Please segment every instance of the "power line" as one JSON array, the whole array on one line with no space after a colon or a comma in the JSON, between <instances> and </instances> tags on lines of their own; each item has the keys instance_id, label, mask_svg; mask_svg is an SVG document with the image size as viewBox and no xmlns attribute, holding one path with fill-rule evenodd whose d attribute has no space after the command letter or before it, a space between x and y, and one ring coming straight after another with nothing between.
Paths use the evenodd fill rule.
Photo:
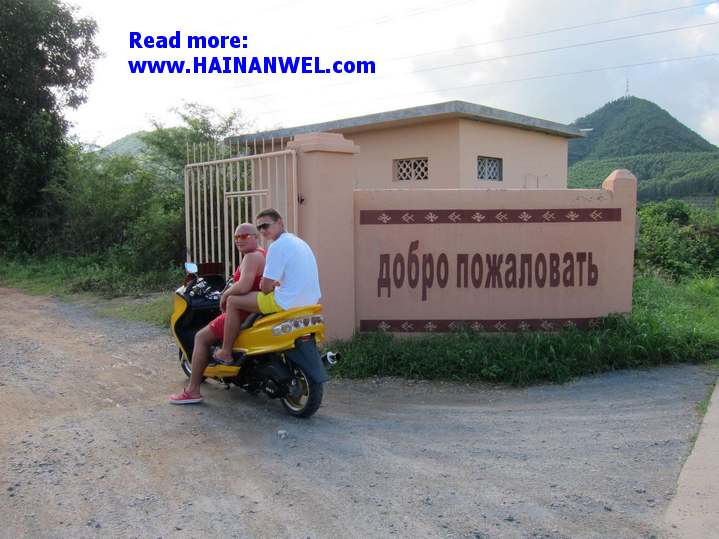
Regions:
<instances>
[{"instance_id":1,"label":"power line","mask_svg":"<svg viewBox=\"0 0 719 539\"><path fill-rule=\"evenodd\" d=\"M392 16L388 15L382 16L378 18L370 19L331 29L335 32L369 24L384 24L394 19L400 18L404 19L421 15L432 12L445 10L460 5L474 2L477 0L451 0L428 8L420 8L397 14ZM271 84L271 82L258 82L238 86L235 88L247 88L259 86L267 84Z\"/></svg>"},{"instance_id":2,"label":"power line","mask_svg":"<svg viewBox=\"0 0 719 539\"><path fill-rule=\"evenodd\" d=\"M483 58L476 60L451 64L447 64L384 76L375 77L371 80L372 82L393 77L418 73L422 73L463 66L472 65L494 61L541 54L563 50L631 39L703 27L715 25L719 24L719 22L701 23L700 24L642 33L573 44L506 55ZM264 94L243 99L246 101L253 101L259 99L270 97L281 97L276 94ZM328 84L325 88L341 86L352 84L357 84L357 81L343 81L338 83Z\"/></svg>"},{"instance_id":3,"label":"power line","mask_svg":"<svg viewBox=\"0 0 719 539\"><path fill-rule=\"evenodd\" d=\"M705 23L643 33L591 41L543 49L493 57L482 58L478 60L443 65L415 70L403 74L421 73L436 70L462 66L526 56L534 55L563 50L631 39L697 28L710 26L719 24L719 21L715 22Z\"/></svg>"},{"instance_id":4,"label":"power line","mask_svg":"<svg viewBox=\"0 0 719 539\"><path fill-rule=\"evenodd\" d=\"M339 27L335 30L344 30L369 24L385 24L395 19L400 18L405 19L421 15L432 12L440 11L460 5L474 2L477 0L453 0L427 8L418 8L407 12L394 15L387 15L361 21L352 24Z\"/></svg>"},{"instance_id":5,"label":"power line","mask_svg":"<svg viewBox=\"0 0 719 539\"><path fill-rule=\"evenodd\" d=\"M498 81L458 86L398 94L387 96L383 96L368 100L373 101L430 93L437 93L506 84L578 75L606 71L653 65L664 63L677 62L714 57L719 57L719 53L707 53L709 54L672 58L667 58L643 62L602 67L569 72L558 73ZM357 102L355 99L349 100L326 103L323 103L323 107ZM265 114L283 111L284 107L279 109L273 109L259 112L258 114Z\"/></svg>"},{"instance_id":6,"label":"power line","mask_svg":"<svg viewBox=\"0 0 719 539\"><path fill-rule=\"evenodd\" d=\"M387 17L374 20L378 24L384 24L392 20L400 17L407 18L422 15L428 13L445 10L445 9L469 3L472 3L477 0L460 0L456 1L452 1L436 7L415 9L404 15L400 15L392 17Z\"/></svg>"},{"instance_id":7,"label":"power line","mask_svg":"<svg viewBox=\"0 0 719 539\"><path fill-rule=\"evenodd\" d=\"M387 75L374 77L372 81L395 77L399 75L408 75L459 66L534 55L594 45L667 33L719 24L719 22L711 22L702 24L672 28L618 37L543 49L481 59L469 62L462 62L454 64L448 64ZM531 36L547 34L575 28L580 28L651 15L695 7L699 7L715 3L715 0L711 2L705 2L691 6L685 6L670 8L664 10L652 11L592 23L588 23L549 30L491 41L479 44L456 47L457 50L471 46L509 41ZM273 83L275 81L267 81L240 85L231 87L236 89L251 88ZM344 81L327 84L322 88L329 88L351 84L357 84L357 81ZM246 99L253 100L276 96L273 94L258 95ZM434 53L421 53L415 56L421 56ZM410 59L414 56L402 57Z\"/></svg>"},{"instance_id":8,"label":"power line","mask_svg":"<svg viewBox=\"0 0 719 539\"><path fill-rule=\"evenodd\" d=\"M569 26L561 27L543 31L513 36L482 42L477 42L452 48L442 49L404 56L390 58L388 61L394 61L407 59L430 55L445 52L460 50L477 46L482 46L533 37L537 37L563 31L578 29L628 20L648 16L707 6L716 2L716 0L712 0L707 2L670 8L659 10L639 13L632 15Z\"/></svg>"},{"instance_id":9,"label":"power line","mask_svg":"<svg viewBox=\"0 0 719 539\"><path fill-rule=\"evenodd\" d=\"M584 74L621 69L666 63L684 61L714 57L719 57L719 53L709 53L707 54L674 58L668 58L644 62L602 67L569 72L559 73L499 81L452 87L426 91L403 94L390 97L399 97L436 91L442 92L445 91L471 88L537 80Z\"/></svg>"}]
</instances>

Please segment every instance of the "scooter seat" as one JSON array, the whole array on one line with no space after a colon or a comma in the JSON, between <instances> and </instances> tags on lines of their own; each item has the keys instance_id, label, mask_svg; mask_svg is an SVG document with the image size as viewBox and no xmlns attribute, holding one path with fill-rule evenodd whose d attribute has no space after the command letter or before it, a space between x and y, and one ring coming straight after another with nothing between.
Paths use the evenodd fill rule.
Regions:
<instances>
[{"instance_id":1,"label":"scooter seat","mask_svg":"<svg viewBox=\"0 0 719 539\"><path fill-rule=\"evenodd\" d=\"M240 330L244 330L252 327L254 323L265 315L262 313L251 313L244 321L241 325Z\"/></svg>"}]
</instances>

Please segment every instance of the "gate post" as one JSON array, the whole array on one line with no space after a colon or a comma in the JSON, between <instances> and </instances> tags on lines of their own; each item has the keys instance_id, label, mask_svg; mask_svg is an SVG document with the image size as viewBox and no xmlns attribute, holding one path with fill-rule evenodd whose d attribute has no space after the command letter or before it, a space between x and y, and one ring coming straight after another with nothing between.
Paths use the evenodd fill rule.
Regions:
<instances>
[{"instance_id":1,"label":"gate post","mask_svg":"<svg viewBox=\"0 0 719 539\"><path fill-rule=\"evenodd\" d=\"M298 134L286 147L296 150L298 159L299 228L298 233L312 248L317 258L327 334L328 339L350 338L356 326L355 316L354 199L355 174L354 157L360 148L340 134L326 133Z\"/></svg>"}]
</instances>

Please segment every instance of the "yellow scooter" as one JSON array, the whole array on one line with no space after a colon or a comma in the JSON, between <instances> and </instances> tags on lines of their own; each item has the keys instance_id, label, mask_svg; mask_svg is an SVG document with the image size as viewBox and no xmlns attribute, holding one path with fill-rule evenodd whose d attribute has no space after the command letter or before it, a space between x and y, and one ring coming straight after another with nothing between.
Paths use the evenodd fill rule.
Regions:
<instances>
[{"instance_id":1,"label":"yellow scooter","mask_svg":"<svg viewBox=\"0 0 719 539\"><path fill-rule=\"evenodd\" d=\"M323 396L323 385L329 378L326 370L339 359L339 355L329 352L321 357L317 347L324 339L324 328L321 305L311 305L269 315L253 314L246 319L233 346L233 356L241 360L240 366L230 366L210 363L203 373L204 377L215 379L227 385L234 384L254 394L262 391L271 398L279 398L287 413L300 417L311 417L320 406ZM227 285L221 275L205 274L201 275L196 264L185 263L188 276L184 285L175 291L171 328L179 348L180 366L187 376L191 375L191 360L195 334L220 313L219 304L222 289Z\"/></svg>"}]
</instances>

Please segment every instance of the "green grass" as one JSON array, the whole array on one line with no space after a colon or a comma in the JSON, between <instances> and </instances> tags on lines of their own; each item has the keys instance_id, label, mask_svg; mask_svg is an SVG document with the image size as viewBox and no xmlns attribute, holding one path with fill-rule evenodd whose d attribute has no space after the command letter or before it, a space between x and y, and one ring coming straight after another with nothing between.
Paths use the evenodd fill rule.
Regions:
<instances>
[{"instance_id":1,"label":"green grass","mask_svg":"<svg viewBox=\"0 0 719 539\"><path fill-rule=\"evenodd\" d=\"M707 396L695 406L698 414L702 417L706 415L711 398L714 389L714 385L711 385L707 392Z\"/></svg>"},{"instance_id":2,"label":"green grass","mask_svg":"<svg viewBox=\"0 0 719 539\"><path fill-rule=\"evenodd\" d=\"M337 374L347 377L392 376L433 379L472 381L484 380L519 385L525 385L542 381L564 382L576 376L598 373L616 369L648 367L677 362L707 362L719 358L719 281L715 278L699 278L673 284L656 276L639 276L635 282L634 306L632 316L609 317L597 331L569 330L556 333L535 333L503 335L462 332L402 339L381 333L358 334L350 341L333 343L332 347L343 354L343 360L334 368Z\"/></svg>"},{"instance_id":3,"label":"green grass","mask_svg":"<svg viewBox=\"0 0 719 539\"><path fill-rule=\"evenodd\" d=\"M157 295L153 297L140 299L122 298L108 302L98 310L99 314L106 317L123 319L144 322L163 327L169 327L169 321L173 308L173 295L170 291L161 295Z\"/></svg>"},{"instance_id":4,"label":"green grass","mask_svg":"<svg viewBox=\"0 0 719 539\"><path fill-rule=\"evenodd\" d=\"M21 288L29 293L64 297L81 295L87 298L101 298L105 300L98 309L98 313L103 316L146 322L167 328L172 310L172 291L182 281L184 274L179 270L134 275L99 263L95 258L87 257L69 258L51 257L46 259L30 259L24 260L0 258L0 286ZM163 291L161 296L154 293L158 291Z\"/></svg>"},{"instance_id":5,"label":"green grass","mask_svg":"<svg viewBox=\"0 0 719 539\"><path fill-rule=\"evenodd\" d=\"M635 279L634 294L634 319L639 319L656 325L663 334L688 338L692 336L707 342L719 343L719 277L698 277L674 283L657 276L642 276Z\"/></svg>"},{"instance_id":6,"label":"green grass","mask_svg":"<svg viewBox=\"0 0 719 539\"><path fill-rule=\"evenodd\" d=\"M13 259L0 257L0 286L21 288L31 293L60 296L88 292L106 298L133 295L143 295L148 292L172 289L183 280L183 271L179 268L158 272L135 274L110 265L99 257L49 257L45 259Z\"/></svg>"}]
</instances>

